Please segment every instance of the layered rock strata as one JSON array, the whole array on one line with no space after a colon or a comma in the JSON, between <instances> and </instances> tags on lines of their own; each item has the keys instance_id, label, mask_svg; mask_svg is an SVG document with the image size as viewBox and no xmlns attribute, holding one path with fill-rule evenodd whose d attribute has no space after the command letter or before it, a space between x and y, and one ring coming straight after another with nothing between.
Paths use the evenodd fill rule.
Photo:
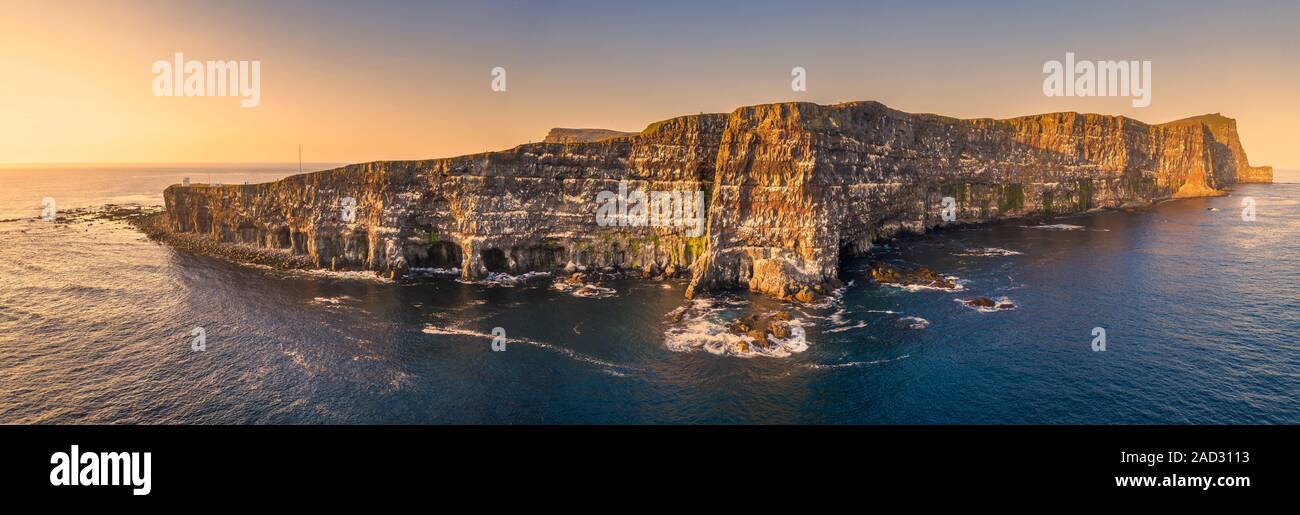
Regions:
<instances>
[{"instance_id":1,"label":"layered rock strata","mask_svg":"<svg viewBox=\"0 0 1300 515\"><path fill-rule=\"evenodd\" d=\"M871 101L831 105L788 103L743 107L729 114L700 114L661 121L633 135L553 133L555 141L522 145L509 150L434 160L375 162L298 175L264 185L173 185L164 192L170 231L203 235L217 242L261 248L302 256L321 268L368 269L394 277L418 267L455 268L468 280L494 272L550 271L563 268L690 269L689 293L740 287L784 298L808 298L837 285L836 272L840 257L866 252L873 241L905 232L921 232L944 224L982 222L1011 217L1076 213L1098 208L1143 205L1165 198L1210 195L1239 182L1271 182L1271 168L1249 166L1233 120L1214 114L1154 126L1119 116L1057 113L1006 119L960 119L897 111ZM707 230L695 237L687 226L597 224L598 194L618 190L621 181L629 191L705 192ZM955 199L955 222L941 219L943 197Z\"/></svg>"}]
</instances>

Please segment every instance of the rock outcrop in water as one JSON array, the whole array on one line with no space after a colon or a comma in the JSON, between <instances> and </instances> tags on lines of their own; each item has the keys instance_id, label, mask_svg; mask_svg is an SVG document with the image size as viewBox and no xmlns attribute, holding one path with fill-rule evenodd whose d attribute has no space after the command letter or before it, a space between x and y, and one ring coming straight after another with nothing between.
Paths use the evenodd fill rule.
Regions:
<instances>
[{"instance_id":1,"label":"rock outcrop in water","mask_svg":"<svg viewBox=\"0 0 1300 515\"><path fill-rule=\"evenodd\" d=\"M1013 217L1075 213L1097 208L1145 205L1164 198L1211 195L1237 182L1271 182L1271 168L1249 166L1233 120L1214 114L1154 126L1119 116L1057 113L1006 119L961 119L896 111L873 101L830 105L787 103L743 107L729 114L701 114L665 120L632 135L553 133L552 141L522 145L509 150L434 160L375 162L298 175L267 184L170 186L166 191L167 224L173 232L202 234L214 241L300 255L322 268L368 269L396 277L415 267L458 268L463 278L474 279L491 272L549 271L564 268L683 269L691 274L688 296L714 289L742 287L783 298L808 299L838 286L837 265L842 256L864 253L875 240L952 223L974 223ZM596 223L597 194L617 190L622 180L634 191L705 191L707 224L704 234L692 237L685 226L602 226ZM942 198L954 197L956 222L941 220ZM355 199L355 218L345 217L347 197Z\"/></svg>"}]
</instances>

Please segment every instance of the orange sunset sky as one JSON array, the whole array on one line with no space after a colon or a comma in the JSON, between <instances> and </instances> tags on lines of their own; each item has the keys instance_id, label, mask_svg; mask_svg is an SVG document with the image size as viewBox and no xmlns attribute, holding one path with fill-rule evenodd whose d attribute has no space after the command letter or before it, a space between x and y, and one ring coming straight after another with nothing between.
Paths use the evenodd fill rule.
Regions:
<instances>
[{"instance_id":1,"label":"orange sunset sky","mask_svg":"<svg viewBox=\"0 0 1300 515\"><path fill-rule=\"evenodd\" d=\"M341 162L442 157L509 147L541 138L550 127L598 127L634 131L660 119L701 112L728 112L741 105L796 100L826 103L874 99L901 110L964 117L1006 117L1052 111L1080 111L1123 115L1154 123L1215 111L1236 118L1252 163L1300 169L1300 55L1295 28L1300 12L1295 2L1245 2L1231 7L1209 2L1087 2L1056 6L1035 2L998 2L977 6L959 2L869 3L666 2L625 4L605 2L466 2L416 5L313 2L239 3L88 2L6 3L0 22L0 163L291 162L301 144L306 162ZM1066 51L1088 60L1151 60L1153 80L1152 105L1134 109L1127 98L1061 98L1042 95L1043 62L1063 59ZM197 60L259 60L262 64L260 106L241 109L237 98L155 97L151 64L178 53ZM808 91L792 92L789 71L796 65L808 70ZM507 92L492 92L490 69L507 69Z\"/></svg>"}]
</instances>

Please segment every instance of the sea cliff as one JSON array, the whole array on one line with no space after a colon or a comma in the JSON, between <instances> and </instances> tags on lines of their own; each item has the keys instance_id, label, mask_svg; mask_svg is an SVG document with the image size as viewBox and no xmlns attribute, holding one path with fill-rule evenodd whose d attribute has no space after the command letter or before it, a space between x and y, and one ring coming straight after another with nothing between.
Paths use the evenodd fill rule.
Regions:
<instances>
[{"instance_id":1,"label":"sea cliff","mask_svg":"<svg viewBox=\"0 0 1300 515\"><path fill-rule=\"evenodd\" d=\"M1082 212L1098 208L1139 206L1169 198L1214 195L1239 182L1271 182L1272 168L1250 166L1232 119L1213 114L1153 125L1118 116L1058 112L1007 119L960 119L896 111L874 101L828 105L785 103L742 107L728 114L699 114L660 121L635 134L593 130L559 130L543 141L500 151L433 160L375 162L292 176L276 182L248 185L173 185L165 190L166 212L159 225L173 235L202 238L214 245L281 253L320 268L367 269L395 278L415 268L455 269L467 280L491 273L613 268L659 274L664 270L687 270L690 278L688 297L709 290L741 287L782 298L808 299L838 286L837 265L842 256L865 253L874 241L905 232L922 232L940 225ZM703 235L693 235L686 226L598 225L596 200L601 191L617 191L621 182L631 190L704 192L707 222ZM943 197L955 199L955 221L941 219Z\"/></svg>"}]
</instances>

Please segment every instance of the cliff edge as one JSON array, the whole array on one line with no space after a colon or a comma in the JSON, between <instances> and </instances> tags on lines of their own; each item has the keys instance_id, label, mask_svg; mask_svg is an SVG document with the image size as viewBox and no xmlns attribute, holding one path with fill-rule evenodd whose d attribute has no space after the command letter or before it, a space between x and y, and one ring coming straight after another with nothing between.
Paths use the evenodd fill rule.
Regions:
<instances>
[{"instance_id":1,"label":"cliff edge","mask_svg":"<svg viewBox=\"0 0 1300 515\"><path fill-rule=\"evenodd\" d=\"M395 277L419 267L454 269L467 280L493 272L544 271L585 267L690 271L688 296L709 290L741 287L782 298L808 298L838 286L837 267L842 256L866 252L873 241L904 232L920 232L949 223L975 223L1013 217L1076 213L1104 207L1137 206L1168 198L1217 194L1239 182L1271 182L1271 168L1250 166L1233 121L1216 113L1153 126L1126 117L1056 112L1008 119L960 119L896 111L874 101L839 104L783 103L742 107L730 113L683 116L652 124L639 134L554 132L546 140L503 151L432 160L375 162L298 175L262 185L173 185L165 190L167 229L202 236L213 242L275 251L303 258L322 268L367 269ZM625 191L702 192L704 212L699 234L686 225L597 224L599 194ZM956 199L956 222L944 222L940 216L944 196Z\"/></svg>"},{"instance_id":2,"label":"cliff edge","mask_svg":"<svg viewBox=\"0 0 1300 515\"><path fill-rule=\"evenodd\" d=\"M636 133L617 131L606 129L584 128L552 128L544 138L543 142L548 143L583 143L600 141L608 139L635 135Z\"/></svg>"}]
</instances>

